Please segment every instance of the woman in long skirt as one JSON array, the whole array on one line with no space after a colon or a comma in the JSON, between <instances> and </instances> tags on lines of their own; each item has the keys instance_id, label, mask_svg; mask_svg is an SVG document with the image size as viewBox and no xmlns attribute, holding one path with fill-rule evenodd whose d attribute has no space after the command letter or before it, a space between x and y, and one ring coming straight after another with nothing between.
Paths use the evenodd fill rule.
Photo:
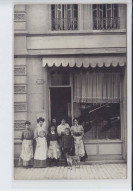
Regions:
<instances>
[{"instance_id":1,"label":"woman in long skirt","mask_svg":"<svg viewBox=\"0 0 133 194\"><path fill-rule=\"evenodd\" d=\"M21 154L19 160L18 166L21 166L28 167L33 165L33 142L34 134L32 130L30 128L31 123L28 121L26 121L25 124L26 129L22 132L20 140L21 138L22 142L22 149Z\"/></svg>"},{"instance_id":2,"label":"woman in long skirt","mask_svg":"<svg viewBox=\"0 0 133 194\"><path fill-rule=\"evenodd\" d=\"M58 141L58 134L56 132L55 126L51 125L50 128L50 132L47 137L48 147L48 154L49 162L49 166L58 166L58 161L60 157L60 151Z\"/></svg>"},{"instance_id":3,"label":"woman in long skirt","mask_svg":"<svg viewBox=\"0 0 133 194\"><path fill-rule=\"evenodd\" d=\"M35 168L39 168L46 167L47 166L46 162L47 156L47 146L46 133L46 129L43 125L44 121L44 119L40 117L38 120L38 125L36 129L35 130L34 137L36 141L36 145L34 157L34 166Z\"/></svg>"},{"instance_id":4,"label":"woman in long skirt","mask_svg":"<svg viewBox=\"0 0 133 194\"><path fill-rule=\"evenodd\" d=\"M76 117L73 121L73 126L71 128L71 133L74 139L75 151L75 155L79 156L80 158L81 156L81 160L85 155L85 152L83 140L84 130L81 124L80 126L78 123L78 119Z\"/></svg>"}]
</instances>

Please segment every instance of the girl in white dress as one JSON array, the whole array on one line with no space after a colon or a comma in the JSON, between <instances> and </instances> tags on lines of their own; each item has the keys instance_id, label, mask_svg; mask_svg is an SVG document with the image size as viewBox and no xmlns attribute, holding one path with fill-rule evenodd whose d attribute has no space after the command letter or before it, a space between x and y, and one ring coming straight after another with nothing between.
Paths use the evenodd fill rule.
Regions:
<instances>
[{"instance_id":1,"label":"girl in white dress","mask_svg":"<svg viewBox=\"0 0 133 194\"><path fill-rule=\"evenodd\" d=\"M46 162L47 156L47 147L46 132L46 128L44 124L43 126L44 120L44 119L40 117L38 120L38 124L37 128L36 128L34 133L34 137L36 141L36 145L34 157L34 167L38 168L45 167L47 166Z\"/></svg>"}]
</instances>

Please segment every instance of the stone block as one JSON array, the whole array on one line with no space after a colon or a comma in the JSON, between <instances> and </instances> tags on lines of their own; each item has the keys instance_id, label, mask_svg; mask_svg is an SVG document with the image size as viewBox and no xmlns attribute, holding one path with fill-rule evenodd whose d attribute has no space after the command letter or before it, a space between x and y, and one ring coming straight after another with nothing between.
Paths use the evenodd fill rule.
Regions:
<instances>
[{"instance_id":1,"label":"stone block","mask_svg":"<svg viewBox=\"0 0 133 194\"><path fill-rule=\"evenodd\" d=\"M24 12L25 10L25 6L27 5L21 4L17 4L19 5L14 5L14 11L17 12Z\"/></svg>"},{"instance_id":2,"label":"stone block","mask_svg":"<svg viewBox=\"0 0 133 194\"><path fill-rule=\"evenodd\" d=\"M107 34L105 35L93 34L95 35L78 36L80 35L74 36L62 36L62 38L59 37L61 36L50 36L28 37L27 40L27 49L60 49L65 48L69 49L74 48L72 49L81 48L85 48L83 49L92 48L96 48L121 47L126 47L126 35Z\"/></svg>"},{"instance_id":3,"label":"stone block","mask_svg":"<svg viewBox=\"0 0 133 194\"><path fill-rule=\"evenodd\" d=\"M14 120L27 120L27 112L15 112L14 115Z\"/></svg>"},{"instance_id":4,"label":"stone block","mask_svg":"<svg viewBox=\"0 0 133 194\"><path fill-rule=\"evenodd\" d=\"M28 29L27 30L31 33L43 33L48 32L50 23L49 20L50 22L49 13L49 5L47 4L30 4L32 5L27 5L26 9L27 15L27 25Z\"/></svg>"},{"instance_id":5,"label":"stone block","mask_svg":"<svg viewBox=\"0 0 133 194\"><path fill-rule=\"evenodd\" d=\"M14 22L14 30L18 30L16 31L21 30L26 30L26 22Z\"/></svg>"},{"instance_id":6,"label":"stone block","mask_svg":"<svg viewBox=\"0 0 133 194\"><path fill-rule=\"evenodd\" d=\"M26 41L26 36L15 36L14 39L14 49L17 50L27 50Z\"/></svg>"},{"instance_id":7,"label":"stone block","mask_svg":"<svg viewBox=\"0 0 133 194\"><path fill-rule=\"evenodd\" d=\"M27 68L28 74L29 76L38 75L39 75L41 79L43 75L42 74L42 62L41 58L28 58L27 61Z\"/></svg>"},{"instance_id":8,"label":"stone block","mask_svg":"<svg viewBox=\"0 0 133 194\"><path fill-rule=\"evenodd\" d=\"M27 77L25 76L14 76L14 84L26 84L27 82Z\"/></svg>"},{"instance_id":9,"label":"stone block","mask_svg":"<svg viewBox=\"0 0 133 194\"><path fill-rule=\"evenodd\" d=\"M14 58L14 65L26 65L26 58Z\"/></svg>"},{"instance_id":10,"label":"stone block","mask_svg":"<svg viewBox=\"0 0 133 194\"><path fill-rule=\"evenodd\" d=\"M27 94L14 94L14 102L27 102Z\"/></svg>"},{"instance_id":11,"label":"stone block","mask_svg":"<svg viewBox=\"0 0 133 194\"><path fill-rule=\"evenodd\" d=\"M39 112L43 110L44 102L43 98L44 98L42 94L29 94L28 97L28 112L38 112L39 110Z\"/></svg>"},{"instance_id":12,"label":"stone block","mask_svg":"<svg viewBox=\"0 0 133 194\"><path fill-rule=\"evenodd\" d=\"M38 76L34 75L36 76L29 76L27 77L28 83L28 94L33 94L31 93L36 94L41 93L42 94L43 93L43 89L44 85L42 83L41 85L37 83L39 82L37 82L40 78L41 80L41 76L37 75Z\"/></svg>"}]
</instances>

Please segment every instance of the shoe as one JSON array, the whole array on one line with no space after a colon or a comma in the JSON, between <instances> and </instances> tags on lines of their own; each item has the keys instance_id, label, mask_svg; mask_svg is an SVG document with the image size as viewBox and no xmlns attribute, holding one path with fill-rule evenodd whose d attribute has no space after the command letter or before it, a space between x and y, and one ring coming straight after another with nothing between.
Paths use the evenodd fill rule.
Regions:
<instances>
[{"instance_id":1,"label":"shoe","mask_svg":"<svg viewBox=\"0 0 133 194\"><path fill-rule=\"evenodd\" d=\"M65 163L64 166L65 167L67 167L69 165Z\"/></svg>"}]
</instances>

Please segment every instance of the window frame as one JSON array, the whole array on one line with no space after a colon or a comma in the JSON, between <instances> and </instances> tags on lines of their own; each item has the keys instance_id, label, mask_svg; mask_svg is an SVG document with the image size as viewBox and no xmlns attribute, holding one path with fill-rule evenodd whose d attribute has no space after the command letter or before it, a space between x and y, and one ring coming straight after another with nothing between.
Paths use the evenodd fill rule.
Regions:
<instances>
[{"instance_id":1,"label":"window frame","mask_svg":"<svg viewBox=\"0 0 133 194\"><path fill-rule=\"evenodd\" d=\"M93 31L97 31L100 32L100 31L104 32L117 31L115 32L121 31L120 21L120 17L119 4L115 4L111 3L111 4L92 4L92 25L93 23L92 27ZM111 23L111 26L110 24L111 28L108 28L107 25L108 21L106 21L106 26L104 29L103 22L102 20L102 27L98 27L98 26L97 27L97 28L94 27L95 23L94 25L94 11L96 11L97 17L95 18L100 18L99 14L100 14L100 11L99 10L103 11L101 13L102 13L102 17L101 18L103 19L110 18L110 20L111 20L112 23L112 19L111 18L112 18L115 20L116 17L118 20L118 27L114 28L112 26L113 26ZM117 5L117 17L113 16L114 14L114 5ZM108 13L106 12L109 10L111 10L111 17L109 17L107 17ZM106 16L105 18L104 16L104 7L105 5ZM109 7L108 9L108 5L111 5L110 9ZM94 10L94 5L96 5L96 7ZM100 6L102 5L102 8L100 9ZM97 24L98 25L98 21L97 20Z\"/></svg>"},{"instance_id":2,"label":"window frame","mask_svg":"<svg viewBox=\"0 0 133 194\"><path fill-rule=\"evenodd\" d=\"M59 5L57 4L50 4L49 7L49 11L50 15L49 13L49 19L50 23L49 28L50 32L53 33L53 34L58 32L59 33L75 33L80 31L80 14L81 16L80 11L80 7L81 5L80 4L76 4L77 6L77 14L78 12L77 17L77 25L78 25L77 29L73 30L65 30L67 29L63 30L52 30L52 5ZM65 4L60 4L63 5L67 5L68 4L72 5L74 4L67 3Z\"/></svg>"}]
</instances>

